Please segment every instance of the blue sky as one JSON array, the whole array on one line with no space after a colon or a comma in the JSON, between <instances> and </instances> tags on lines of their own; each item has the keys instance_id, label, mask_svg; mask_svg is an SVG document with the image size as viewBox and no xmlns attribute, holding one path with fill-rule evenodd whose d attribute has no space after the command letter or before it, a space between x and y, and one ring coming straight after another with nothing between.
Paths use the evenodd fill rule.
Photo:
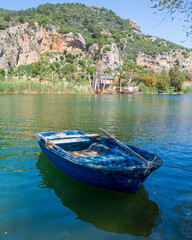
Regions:
<instances>
[{"instance_id":1,"label":"blue sky","mask_svg":"<svg viewBox=\"0 0 192 240\"><path fill-rule=\"evenodd\" d=\"M172 21L167 19L168 20L163 20L164 16L159 14L154 16L154 10L150 8L150 4L151 4L150 0L74 0L70 0L66 1L62 0L34 0L30 1L24 0L5 0L7 1L0 0L0 8L10 9L14 10L18 10L36 7L41 4L50 3L68 3L66 2L75 3L77 2L86 4L87 6L91 6L104 7L108 9L112 9L117 15L125 19L129 18L136 21L140 26L142 33L163 38L170 41L183 46L190 48L192 48L192 42L186 36L185 32L183 28L184 22L177 20Z\"/></svg>"}]
</instances>

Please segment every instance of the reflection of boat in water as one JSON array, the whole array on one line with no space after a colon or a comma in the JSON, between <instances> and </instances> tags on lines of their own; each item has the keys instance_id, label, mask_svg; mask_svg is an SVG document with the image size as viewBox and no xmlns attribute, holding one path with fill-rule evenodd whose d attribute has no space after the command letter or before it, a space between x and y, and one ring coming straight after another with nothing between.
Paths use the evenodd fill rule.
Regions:
<instances>
[{"instance_id":1,"label":"reflection of boat in water","mask_svg":"<svg viewBox=\"0 0 192 240\"><path fill-rule=\"evenodd\" d=\"M90 223L99 229L109 232L147 237L151 234L152 229L157 222L158 210L157 204L150 200L146 191L143 186L136 195L107 191L93 188L80 183L68 177L61 172L47 159L43 153L41 153L38 160L37 165L43 180L40 186L49 188L54 190L55 194L60 198L63 204L77 214L77 218L83 221Z\"/></svg>"}]
</instances>

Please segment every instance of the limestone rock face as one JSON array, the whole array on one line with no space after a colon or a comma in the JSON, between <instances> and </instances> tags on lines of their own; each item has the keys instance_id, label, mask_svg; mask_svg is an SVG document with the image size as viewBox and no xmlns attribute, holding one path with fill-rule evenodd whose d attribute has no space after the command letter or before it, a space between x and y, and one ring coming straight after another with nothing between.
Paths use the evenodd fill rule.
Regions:
<instances>
[{"instance_id":1,"label":"limestone rock face","mask_svg":"<svg viewBox=\"0 0 192 240\"><path fill-rule=\"evenodd\" d=\"M88 51L91 56L95 56L96 54L97 52L98 54L99 49L99 45L95 43L93 43L93 45L89 47Z\"/></svg>"},{"instance_id":2,"label":"limestone rock face","mask_svg":"<svg viewBox=\"0 0 192 240\"><path fill-rule=\"evenodd\" d=\"M167 71L168 72L176 63L181 71L191 72L192 70L192 53L189 53L189 55L186 59L182 54L182 50L177 50L175 53L171 52L165 52L161 54L159 54L154 58L150 56L140 52L137 58L137 65L139 65L143 67L148 70L152 70L155 72L159 72L163 70Z\"/></svg>"},{"instance_id":3,"label":"limestone rock face","mask_svg":"<svg viewBox=\"0 0 192 240\"><path fill-rule=\"evenodd\" d=\"M65 50L77 53L83 51L80 49L85 48L86 44L84 39L81 34L77 33L77 34L72 33L64 34L59 34L54 28L51 32L42 27L37 24L35 29L29 27L28 23L27 23L12 27L0 32L0 68L4 68L7 69L9 64L15 67L22 65L26 65L40 60L40 54L43 53L58 52L62 52Z\"/></svg>"},{"instance_id":4,"label":"limestone rock face","mask_svg":"<svg viewBox=\"0 0 192 240\"><path fill-rule=\"evenodd\" d=\"M121 66L122 64L122 62L119 55L119 51L117 45L115 43L111 43L111 45L105 45L102 49L101 47L100 54L100 60L105 64L106 68L109 67L113 70L116 68ZM104 53L104 49L107 47L109 47L110 50L109 50L105 52Z\"/></svg>"},{"instance_id":5,"label":"limestone rock face","mask_svg":"<svg viewBox=\"0 0 192 240\"><path fill-rule=\"evenodd\" d=\"M132 20L130 20L130 25L135 28L139 30L140 32L140 27L138 23L136 21Z\"/></svg>"},{"instance_id":6,"label":"limestone rock face","mask_svg":"<svg viewBox=\"0 0 192 240\"><path fill-rule=\"evenodd\" d=\"M29 33L27 30L27 26L26 24L22 26L21 25L13 27L10 28L4 31L1 31L0 36L0 67L5 69L8 68L8 64L12 63L10 64L13 66L17 66L23 64L25 65L39 60L40 59L40 55L37 48L36 47L33 43L34 39L34 33L32 30L29 35Z\"/></svg>"},{"instance_id":7,"label":"limestone rock face","mask_svg":"<svg viewBox=\"0 0 192 240\"><path fill-rule=\"evenodd\" d=\"M132 29L133 32L139 35L141 35L141 32L139 24L135 21L134 20L130 20L130 25L135 29Z\"/></svg>"},{"instance_id":8,"label":"limestone rock face","mask_svg":"<svg viewBox=\"0 0 192 240\"><path fill-rule=\"evenodd\" d=\"M51 31L44 28L36 23L34 28L30 27L28 23L25 23L10 27L8 29L0 31L0 68L8 69L10 65L16 68L20 65L25 65L40 61L40 53L62 52L65 50L72 53L85 53L81 50L86 48L86 41L80 33L74 33L62 34L58 33L56 27L53 26ZM176 63L182 71L192 72L192 51L185 52L181 49L175 49L157 55L155 58L140 52L137 57L137 64L149 70L153 70L155 72L159 72L163 70L169 71ZM105 70L109 66L112 70L122 66L123 62L120 56L118 47L114 42L108 45L104 45L101 49L98 43L94 42L89 48L88 51L90 57L99 56L99 61L103 63L103 67ZM130 20L131 25L138 34L141 34L139 26L134 20ZM157 37L150 37L149 40L155 41ZM103 30L101 34L110 34L109 32ZM128 40L125 37L125 42ZM121 49L121 54L123 50Z\"/></svg>"}]
</instances>

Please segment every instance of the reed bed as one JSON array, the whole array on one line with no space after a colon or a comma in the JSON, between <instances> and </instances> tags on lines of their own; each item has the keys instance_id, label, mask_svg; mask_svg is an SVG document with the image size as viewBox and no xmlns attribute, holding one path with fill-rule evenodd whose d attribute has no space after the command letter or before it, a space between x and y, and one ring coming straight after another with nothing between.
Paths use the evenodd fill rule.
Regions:
<instances>
[{"instance_id":1,"label":"reed bed","mask_svg":"<svg viewBox=\"0 0 192 240\"><path fill-rule=\"evenodd\" d=\"M93 90L88 86L76 86L72 84L64 84L64 83L53 85L51 83L45 84L41 84L40 82L30 81L0 81L0 93L3 94L64 94L66 93L71 94L89 94L93 93Z\"/></svg>"}]
</instances>

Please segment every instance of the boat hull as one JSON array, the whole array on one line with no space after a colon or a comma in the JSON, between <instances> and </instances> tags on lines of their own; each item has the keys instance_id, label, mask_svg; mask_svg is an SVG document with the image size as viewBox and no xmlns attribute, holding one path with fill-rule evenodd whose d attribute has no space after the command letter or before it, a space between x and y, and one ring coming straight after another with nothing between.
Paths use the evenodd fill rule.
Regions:
<instances>
[{"instance_id":1,"label":"boat hull","mask_svg":"<svg viewBox=\"0 0 192 240\"><path fill-rule=\"evenodd\" d=\"M52 163L54 165L62 172L72 178L82 183L94 187L114 191L132 193L137 193L143 183L148 175L144 173L138 174L133 174L128 171L120 170L109 170L97 169L79 164L77 164L60 155L53 152L45 145L43 141L38 141L41 149L45 155Z\"/></svg>"}]
</instances>

